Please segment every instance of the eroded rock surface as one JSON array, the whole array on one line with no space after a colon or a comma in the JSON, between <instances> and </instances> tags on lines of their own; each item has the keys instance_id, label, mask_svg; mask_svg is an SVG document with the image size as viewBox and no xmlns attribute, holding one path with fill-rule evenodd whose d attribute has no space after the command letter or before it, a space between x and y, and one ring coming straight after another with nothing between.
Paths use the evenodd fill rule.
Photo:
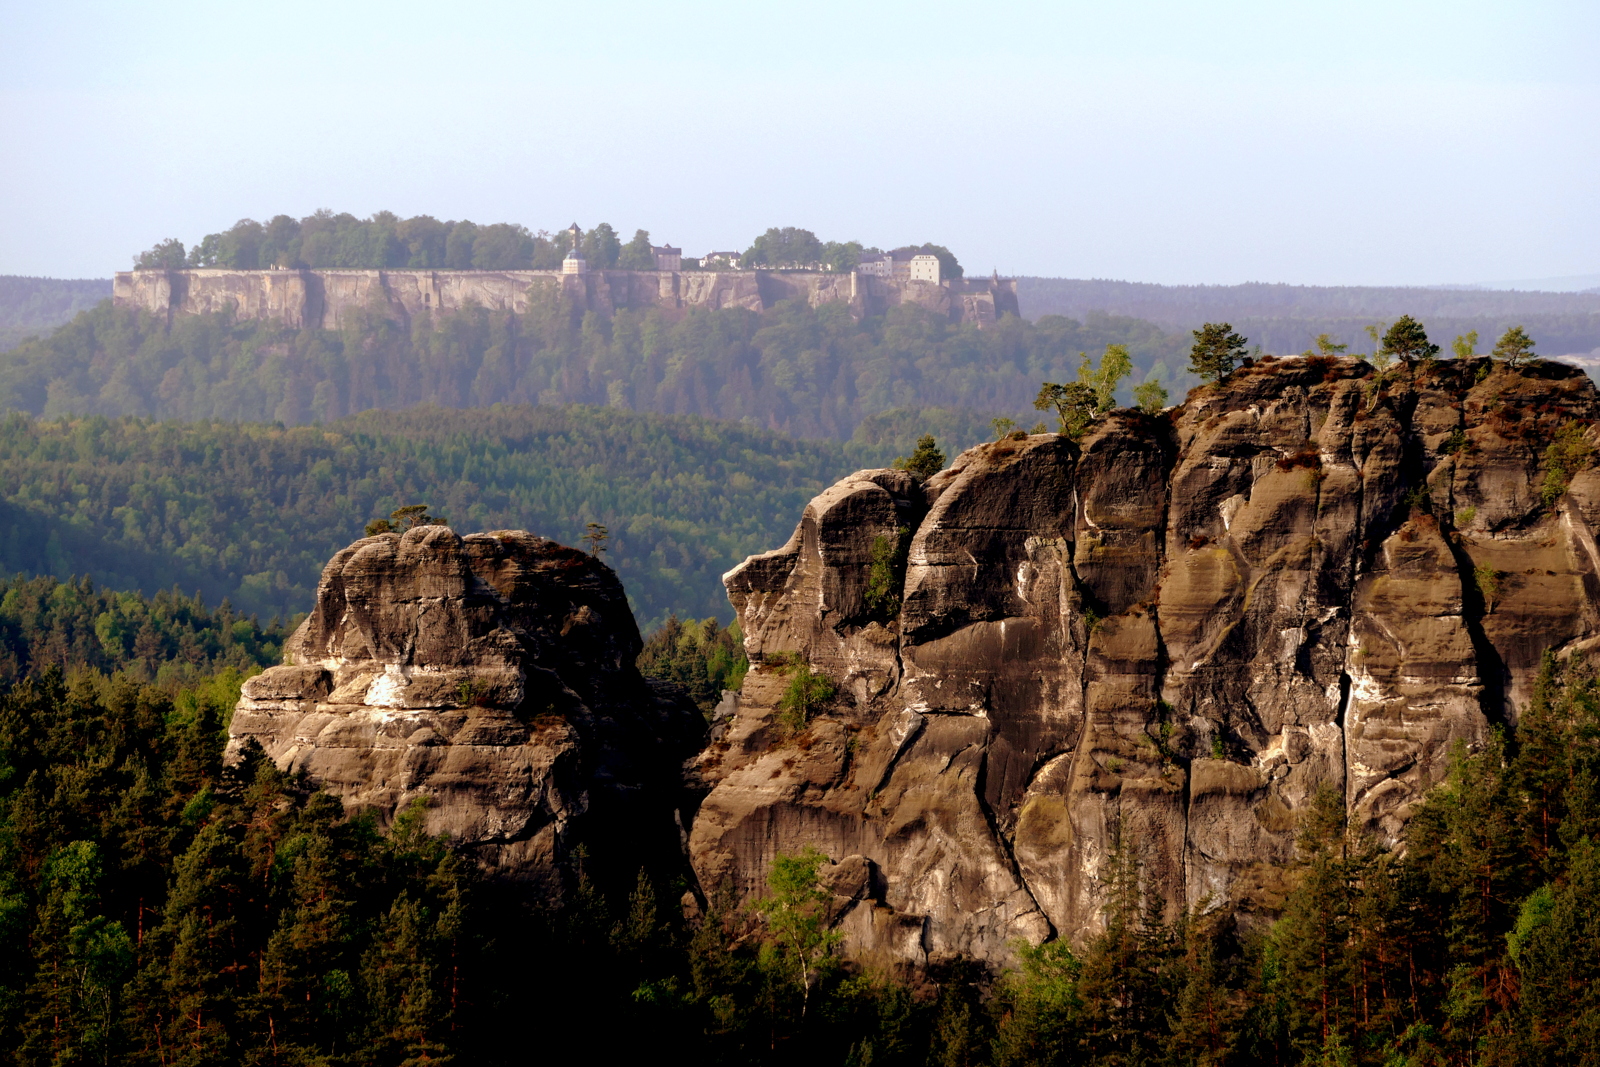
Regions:
<instances>
[{"instance_id":1,"label":"eroded rock surface","mask_svg":"<svg viewBox=\"0 0 1600 1067\"><path fill-rule=\"evenodd\" d=\"M426 802L429 832L446 832L492 870L560 892L565 857L586 837L601 860L612 855L627 872L679 846L675 814L679 766L703 741L704 725L693 705L649 687L633 665L641 643L620 584L608 567L583 553L518 530L460 536L443 526L425 526L358 540L328 562L319 584L315 610L286 645L285 663L248 680L230 726L229 758L237 759L248 741L257 741L278 764L341 796L348 810L373 809L385 821L419 797Z\"/></svg>"},{"instance_id":2,"label":"eroded rock surface","mask_svg":"<svg viewBox=\"0 0 1600 1067\"><path fill-rule=\"evenodd\" d=\"M757 892L774 855L813 844L851 875L842 924L857 955L914 964L957 951L1001 962L1013 940L1060 934L1080 942L1098 930L1110 864L1128 854L1170 913L1205 900L1232 903L1246 923L1282 902L1275 865L1292 858L1295 820L1320 789L1337 790L1356 823L1391 844L1459 741L1471 746L1527 699L1542 654L1600 643L1599 472L1552 470L1547 447L1564 426L1589 431L1600 401L1583 372L1551 363L1515 371L1480 360L1393 369L1381 380L1358 359L1263 360L1160 417L1114 412L1078 443L1050 433L976 447L921 486L901 471L858 471L813 500L787 546L749 560L724 577L753 663L732 717L693 768L708 793L693 823L690 853L703 886ZM839 695L797 735L781 726L783 695L801 666L831 678ZM899 537L910 540L895 611L869 596L875 560Z\"/></svg>"}]
</instances>

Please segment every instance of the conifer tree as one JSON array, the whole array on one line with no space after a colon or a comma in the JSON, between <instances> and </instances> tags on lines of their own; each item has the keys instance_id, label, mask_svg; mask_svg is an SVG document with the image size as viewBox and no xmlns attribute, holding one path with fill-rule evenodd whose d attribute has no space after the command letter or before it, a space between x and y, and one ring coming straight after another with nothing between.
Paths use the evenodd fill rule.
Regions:
<instances>
[{"instance_id":1,"label":"conifer tree","mask_svg":"<svg viewBox=\"0 0 1600 1067\"><path fill-rule=\"evenodd\" d=\"M917 441L912 456L897 458L894 464L895 468L906 470L920 479L926 479L944 468L946 457L938 447L932 434L924 434Z\"/></svg>"},{"instance_id":2,"label":"conifer tree","mask_svg":"<svg viewBox=\"0 0 1600 1067\"><path fill-rule=\"evenodd\" d=\"M1229 323L1207 323L1199 330L1191 331L1195 342L1191 346L1189 371L1207 382L1220 381L1232 373L1235 364L1246 355L1247 338L1235 333Z\"/></svg>"},{"instance_id":3,"label":"conifer tree","mask_svg":"<svg viewBox=\"0 0 1600 1067\"><path fill-rule=\"evenodd\" d=\"M1439 346L1429 342L1423 326L1409 315L1402 315L1388 330L1383 337L1381 350L1383 354L1397 358L1406 363L1430 359L1437 355L1440 350Z\"/></svg>"},{"instance_id":4,"label":"conifer tree","mask_svg":"<svg viewBox=\"0 0 1600 1067\"><path fill-rule=\"evenodd\" d=\"M1493 358L1504 360L1511 368L1519 367L1532 357L1535 344L1521 325L1508 328L1497 341L1492 353Z\"/></svg>"}]
</instances>

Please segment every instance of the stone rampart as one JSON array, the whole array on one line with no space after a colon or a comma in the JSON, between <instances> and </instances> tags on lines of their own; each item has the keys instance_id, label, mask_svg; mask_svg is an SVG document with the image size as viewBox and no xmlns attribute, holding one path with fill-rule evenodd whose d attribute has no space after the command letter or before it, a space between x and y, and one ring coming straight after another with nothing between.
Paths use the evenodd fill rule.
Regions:
<instances>
[{"instance_id":1,"label":"stone rampart","mask_svg":"<svg viewBox=\"0 0 1600 1067\"><path fill-rule=\"evenodd\" d=\"M812 306L845 303L856 318L881 313L896 304L916 304L960 322L989 325L1005 312L1018 313L1015 282L996 278L948 282L898 281L859 274L798 271L596 271L577 276L544 270L473 271L324 269L277 270L134 270L115 275L113 298L116 306L138 308L167 317L218 312L231 305L239 318L275 320L296 328L340 329L353 313L374 308L404 323L437 311L456 311L469 305L524 314L538 295L555 291L581 308L609 316L618 309L656 307L668 310L744 308L758 312L786 300L802 300Z\"/></svg>"}]
</instances>

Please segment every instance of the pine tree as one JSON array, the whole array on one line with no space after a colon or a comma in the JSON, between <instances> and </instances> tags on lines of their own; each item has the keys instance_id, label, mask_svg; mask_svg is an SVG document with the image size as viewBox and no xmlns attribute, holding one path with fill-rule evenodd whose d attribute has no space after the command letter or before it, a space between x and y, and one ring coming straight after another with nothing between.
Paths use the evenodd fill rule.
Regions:
<instances>
[{"instance_id":1,"label":"pine tree","mask_svg":"<svg viewBox=\"0 0 1600 1067\"><path fill-rule=\"evenodd\" d=\"M1381 352L1409 363L1433 358L1440 350L1439 346L1429 342L1423 326L1409 315L1402 315L1384 334Z\"/></svg>"},{"instance_id":2,"label":"pine tree","mask_svg":"<svg viewBox=\"0 0 1600 1067\"><path fill-rule=\"evenodd\" d=\"M920 479L926 479L944 468L946 457L939 449L932 434L924 434L917 441L911 457L896 458L894 468L905 470Z\"/></svg>"},{"instance_id":3,"label":"pine tree","mask_svg":"<svg viewBox=\"0 0 1600 1067\"><path fill-rule=\"evenodd\" d=\"M1519 367L1532 357L1535 344L1521 325L1508 328L1497 341L1492 353L1492 358L1503 359L1511 368Z\"/></svg>"},{"instance_id":4,"label":"pine tree","mask_svg":"<svg viewBox=\"0 0 1600 1067\"><path fill-rule=\"evenodd\" d=\"M1231 374L1237 361L1243 358L1246 353L1247 338L1233 332L1230 323L1207 323L1199 330L1191 331L1194 341L1191 348L1189 371L1197 375L1205 382L1221 381Z\"/></svg>"}]
</instances>

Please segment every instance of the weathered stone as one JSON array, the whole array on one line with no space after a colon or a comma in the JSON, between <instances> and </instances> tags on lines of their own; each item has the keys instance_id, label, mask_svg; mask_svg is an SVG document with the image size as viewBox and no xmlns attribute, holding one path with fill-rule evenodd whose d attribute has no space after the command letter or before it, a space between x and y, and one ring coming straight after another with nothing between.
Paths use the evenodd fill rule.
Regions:
<instances>
[{"instance_id":1,"label":"weathered stone","mask_svg":"<svg viewBox=\"0 0 1600 1067\"><path fill-rule=\"evenodd\" d=\"M602 865L610 855L629 877L643 861L676 848L677 767L701 742L704 726L692 706L646 684L633 665L641 644L620 585L611 571L589 555L516 530L461 537L443 526L425 526L360 540L336 555L324 569L314 610L285 647L285 663L248 680L230 726L229 758L237 760L253 740L279 765L340 796L349 810L371 809L385 822L416 799L426 803L428 831L445 832L493 871L559 892L565 857L584 839Z\"/></svg>"},{"instance_id":2,"label":"weathered stone","mask_svg":"<svg viewBox=\"0 0 1600 1067\"><path fill-rule=\"evenodd\" d=\"M838 863L839 923L858 955L913 964L952 950L1003 961L1012 938L1060 934L1080 942L1097 931L1113 865L1126 856L1170 915L1204 900L1232 904L1245 919L1281 908L1297 818L1324 788L1342 796L1354 824L1392 845L1458 742L1477 744L1492 721L1513 721L1545 653L1600 648L1599 473L1585 469L1548 492L1546 446L1560 428L1600 417L1600 398L1582 371L1548 363L1516 372L1483 360L1391 368L1381 379L1358 359L1267 360L1194 393L1167 418L1117 412L1077 443L1051 433L975 447L916 490L897 472L858 472L816 498L786 547L751 559L725 577L754 664L718 742L693 765L706 796L691 832L691 856L703 883L756 892L774 855L813 844ZM861 605L874 541L910 519L913 529L897 618L868 617ZM836 681L839 697L798 736L779 728L776 710L800 662Z\"/></svg>"},{"instance_id":3,"label":"weathered stone","mask_svg":"<svg viewBox=\"0 0 1600 1067\"><path fill-rule=\"evenodd\" d=\"M240 319L269 319L296 328L340 329L375 308L402 324L471 306L523 314L541 298L556 295L581 309L610 317L618 309L659 308L671 314L694 308L712 310L740 308L758 312L784 301L799 301L814 306L843 303L855 317L883 314L891 305L914 304L956 322L988 326L1005 314L1018 314L1016 281L996 278L950 279L940 283L885 278L853 272L781 271L661 271L599 270L576 276L556 270L439 270L315 269L249 270L208 268L192 270L138 270L116 273L112 286L115 306L141 309L170 321L176 316L222 312L229 308Z\"/></svg>"}]
</instances>

